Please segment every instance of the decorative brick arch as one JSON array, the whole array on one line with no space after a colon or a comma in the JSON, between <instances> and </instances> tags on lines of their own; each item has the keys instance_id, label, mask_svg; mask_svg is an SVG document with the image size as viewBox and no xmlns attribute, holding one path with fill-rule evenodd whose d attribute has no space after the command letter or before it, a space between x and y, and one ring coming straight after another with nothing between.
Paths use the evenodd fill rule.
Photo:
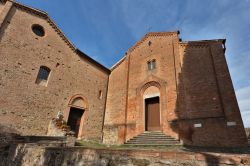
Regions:
<instances>
[{"instance_id":1,"label":"decorative brick arch","mask_svg":"<svg viewBox=\"0 0 250 166\"><path fill-rule=\"evenodd\" d=\"M69 101L68 106L73 107L85 109L86 112L88 109L88 101L86 97L85 97L81 94L77 94L73 96L72 96L70 100ZM83 106L75 105L74 106L74 101L78 100L76 99L81 99L83 102Z\"/></svg>"},{"instance_id":2,"label":"decorative brick arch","mask_svg":"<svg viewBox=\"0 0 250 166\"><path fill-rule=\"evenodd\" d=\"M65 113L64 112L65 118L68 121L70 110L72 107L75 108L81 109L83 112L82 118L81 119L79 131L78 138L82 138L84 137L85 125L87 117L88 119L89 106L87 98L85 97L81 94L77 94L73 96L72 96L69 101L68 103L68 107Z\"/></svg>"},{"instance_id":3,"label":"decorative brick arch","mask_svg":"<svg viewBox=\"0 0 250 166\"><path fill-rule=\"evenodd\" d=\"M137 95L137 104L136 109L138 113L138 117L136 125L137 134L139 134L145 131L145 109L144 92L149 88L154 86L155 87L159 89L160 105L160 122L161 130L163 130L162 125L163 127L163 122L165 118L167 110L167 106L166 103L168 102L165 102L167 98L166 93L167 95L167 83L159 78L155 76L152 75L149 77L139 85L136 91Z\"/></svg>"},{"instance_id":4,"label":"decorative brick arch","mask_svg":"<svg viewBox=\"0 0 250 166\"><path fill-rule=\"evenodd\" d=\"M147 88L151 86L155 86L159 88L159 89L166 88L167 84L167 82L153 75L151 75L141 83L136 90L138 95L138 93L143 93Z\"/></svg>"},{"instance_id":5,"label":"decorative brick arch","mask_svg":"<svg viewBox=\"0 0 250 166\"><path fill-rule=\"evenodd\" d=\"M145 90L152 86L154 86L160 89L161 87L160 83L156 81L151 81L146 83L141 87L140 92L142 95L145 91Z\"/></svg>"}]
</instances>

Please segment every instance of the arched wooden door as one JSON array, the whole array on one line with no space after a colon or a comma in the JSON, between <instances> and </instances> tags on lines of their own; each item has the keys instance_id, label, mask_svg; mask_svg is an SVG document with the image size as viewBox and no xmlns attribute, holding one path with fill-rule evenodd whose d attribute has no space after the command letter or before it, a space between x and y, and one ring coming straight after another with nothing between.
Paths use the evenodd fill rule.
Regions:
<instances>
[{"instance_id":1,"label":"arched wooden door","mask_svg":"<svg viewBox=\"0 0 250 166\"><path fill-rule=\"evenodd\" d=\"M161 130L160 125L160 102L159 97L152 97L154 98L149 98L145 99L145 127L146 131L159 131Z\"/></svg>"}]
</instances>

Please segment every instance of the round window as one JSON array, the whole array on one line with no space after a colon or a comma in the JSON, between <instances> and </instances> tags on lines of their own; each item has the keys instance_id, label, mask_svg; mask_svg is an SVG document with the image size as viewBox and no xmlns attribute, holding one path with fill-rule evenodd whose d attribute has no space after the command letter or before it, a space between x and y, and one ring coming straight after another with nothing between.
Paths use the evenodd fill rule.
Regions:
<instances>
[{"instance_id":1,"label":"round window","mask_svg":"<svg viewBox=\"0 0 250 166\"><path fill-rule=\"evenodd\" d=\"M40 25L38 25L36 24L32 26L32 31L38 36L43 37L45 34L44 28Z\"/></svg>"}]
</instances>

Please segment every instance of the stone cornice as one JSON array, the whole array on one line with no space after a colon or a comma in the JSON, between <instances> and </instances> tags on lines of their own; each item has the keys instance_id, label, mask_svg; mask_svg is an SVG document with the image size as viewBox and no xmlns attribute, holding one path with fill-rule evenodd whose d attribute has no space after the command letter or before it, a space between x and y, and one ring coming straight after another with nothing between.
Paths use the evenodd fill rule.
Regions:
<instances>
[{"instance_id":1,"label":"stone cornice","mask_svg":"<svg viewBox=\"0 0 250 166\"><path fill-rule=\"evenodd\" d=\"M180 47L184 47L197 48L201 48L210 47L208 46L212 43L219 43L217 42L224 44L226 40L227 39L216 39L212 40L207 40L193 41L189 41L179 42L180 46Z\"/></svg>"},{"instance_id":2,"label":"stone cornice","mask_svg":"<svg viewBox=\"0 0 250 166\"><path fill-rule=\"evenodd\" d=\"M196 48L202 48L209 47L209 44L207 43L180 43L180 47Z\"/></svg>"}]
</instances>

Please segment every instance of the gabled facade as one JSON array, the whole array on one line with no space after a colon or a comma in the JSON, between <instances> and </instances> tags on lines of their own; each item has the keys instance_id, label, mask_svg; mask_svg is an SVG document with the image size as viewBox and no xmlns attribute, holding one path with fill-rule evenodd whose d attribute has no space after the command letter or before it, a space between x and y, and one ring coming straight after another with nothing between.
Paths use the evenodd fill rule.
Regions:
<instances>
[{"instance_id":1,"label":"gabled facade","mask_svg":"<svg viewBox=\"0 0 250 166\"><path fill-rule=\"evenodd\" d=\"M71 123L78 123L78 136L87 139L99 141L102 140L102 130L109 74L110 70L104 67L77 49L71 44L48 16L46 13L22 5L11 1L1 3L0 17L1 15L0 24L0 83L0 96L1 114L0 119L1 125L10 127L24 135L46 135L49 123L51 119L56 117L60 110L67 121L71 112L81 116L78 118L73 115ZM43 76L46 75L46 71L50 71L46 81ZM100 99L99 93L103 94ZM39 31L39 27L42 27L41 31ZM37 29L33 30L38 25Z\"/></svg>"},{"instance_id":2,"label":"gabled facade","mask_svg":"<svg viewBox=\"0 0 250 166\"><path fill-rule=\"evenodd\" d=\"M247 140L232 83L225 59L225 40L217 40L182 42L179 37L179 32L167 32L149 33L131 48L122 59L109 70L83 53L71 44L46 13L11 1L0 1L0 10L0 95L1 112L0 121L1 125L10 127L24 135L45 135L50 120L61 111L70 126L76 131L79 138L90 140L102 141L108 144L122 144L134 137L146 131L160 131L177 139L186 145L209 146L247 146Z\"/></svg>"},{"instance_id":3,"label":"gabled facade","mask_svg":"<svg viewBox=\"0 0 250 166\"><path fill-rule=\"evenodd\" d=\"M181 140L184 144L204 146L238 146L246 144L246 139L240 113L225 58L225 40L194 41L188 42L182 42L178 36L178 32L161 32L159 33L149 33L133 47L129 49L125 57L111 69L105 115L104 132L104 142L109 143L122 143L145 131L150 131L159 130L166 134ZM149 62L154 62L154 69L150 69ZM155 107L153 114L150 107Z\"/></svg>"}]
</instances>

